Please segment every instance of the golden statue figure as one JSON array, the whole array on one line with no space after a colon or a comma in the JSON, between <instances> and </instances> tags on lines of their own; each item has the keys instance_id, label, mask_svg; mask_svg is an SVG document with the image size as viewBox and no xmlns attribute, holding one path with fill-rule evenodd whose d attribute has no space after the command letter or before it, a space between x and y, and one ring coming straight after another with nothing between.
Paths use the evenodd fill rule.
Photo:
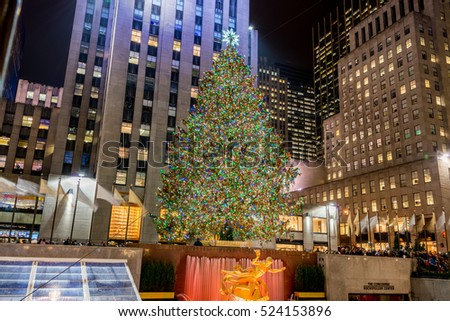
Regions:
<instances>
[{"instance_id":1,"label":"golden statue figure","mask_svg":"<svg viewBox=\"0 0 450 321\"><path fill-rule=\"evenodd\" d=\"M251 261L252 267L244 269L239 265L235 266L233 271L221 270L224 275L220 292L224 295L228 295L230 300L261 301L265 301L269 300L267 284L260 279L266 272L275 273L281 272L286 269L285 267L278 269L269 269L273 262L273 258L269 257L262 261L259 261L260 255L260 250L255 250L256 258Z\"/></svg>"}]
</instances>

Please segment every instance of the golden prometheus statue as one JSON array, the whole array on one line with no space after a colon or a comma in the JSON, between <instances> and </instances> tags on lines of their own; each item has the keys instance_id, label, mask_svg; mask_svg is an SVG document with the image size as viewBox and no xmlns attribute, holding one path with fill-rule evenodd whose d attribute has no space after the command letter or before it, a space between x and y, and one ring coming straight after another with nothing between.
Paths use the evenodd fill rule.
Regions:
<instances>
[{"instance_id":1,"label":"golden prometheus statue","mask_svg":"<svg viewBox=\"0 0 450 321\"><path fill-rule=\"evenodd\" d=\"M256 258L250 263L254 266L244 269L239 265L235 266L233 271L221 270L224 275L221 288L220 293L228 296L229 300L234 301L238 301L242 300L249 301L265 301L269 300L267 284L260 278L267 272L274 273L281 272L286 269L285 267L278 269L269 269L273 262L272 257L267 257L265 260L259 261L260 255L260 250L255 250Z\"/></svg>"}]
</instances>

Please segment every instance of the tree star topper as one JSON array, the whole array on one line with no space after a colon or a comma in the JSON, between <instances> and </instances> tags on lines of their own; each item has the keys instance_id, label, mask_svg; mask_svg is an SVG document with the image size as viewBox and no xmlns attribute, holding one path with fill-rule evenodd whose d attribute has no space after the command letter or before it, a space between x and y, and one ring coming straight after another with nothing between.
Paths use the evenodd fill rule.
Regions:
<instances>
[{"instance_id":1,"label":"tree star topper","mask_svg":"<svg viewBox=\"0 0 450 321\"><path fill-rule=\"evenodd\" d=\"M238 35L231 29L230 29L226 31L225 30L223 34L224 40L227 44L227 45L235 47L239 45L239 35Z\"/></svg>"}]
</instances>

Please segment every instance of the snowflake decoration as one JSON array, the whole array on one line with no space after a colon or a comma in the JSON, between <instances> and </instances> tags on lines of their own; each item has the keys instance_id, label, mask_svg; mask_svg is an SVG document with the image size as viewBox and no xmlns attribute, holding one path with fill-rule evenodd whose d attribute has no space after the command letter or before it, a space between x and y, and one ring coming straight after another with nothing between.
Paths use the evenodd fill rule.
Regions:
<instances>
[{"instance_id":1,"label":"snowflake decoration","mask_svg":"<svg viewBox=\"0 0 450 321\"><path fill-rule=\"evenodd\" d=\"M230 30L224 31L223 36L224 40L227 44L227 45L235 47L239 45L239 35L237 35L232 29L228 29Z\"/></svg>"}]
</instances>

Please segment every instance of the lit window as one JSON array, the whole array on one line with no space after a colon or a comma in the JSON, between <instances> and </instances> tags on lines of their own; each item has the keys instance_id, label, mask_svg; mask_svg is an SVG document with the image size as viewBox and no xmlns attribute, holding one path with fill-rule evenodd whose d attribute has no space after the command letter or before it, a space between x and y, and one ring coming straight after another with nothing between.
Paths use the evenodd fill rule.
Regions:
<instances>
[{"instance_id":1,"label":"lit window","mask_svg":"<svg viewBox=\"0 0 450 321\"><path fill-rule=\"evenodd\" d=\"M201 47L198 45L194 45L193 50L193 55L196 56L200 56L201 54Z\"/></svg>"},{"instance_id":2,"label":"lit window","mask_svg":"<svg viewBox=\"0 0 450 321\"><path fill-rule=\"evenodd\" d=\"M119 151L118 156L120 158L128 159L129 157L129 148L123 147L119 147Z\"/></svg>"},{"instance_id":3,"label":"lit window","mask_svg":"<svg viewBox=\"0 0 450 321\"><path fill-rule=\"evenodd\" d=\"M425 82L425 87L428 88L430 88L430 83L429 79L425 79L424 84Z\"/></svg>"},{"instance_id":4,"label":"lit window","mask_svg":"<svg viewBox=\"0 0 450 321\"><path fill-rule=\"evenodd\" d=\"M412 171L411 174L411 179L412 185L417 185L419 182L419 178L418 171Z\"/></svg>"},{"instance_id":5,"label":"lit window","mask_svg":"<svg viewBox=\"0 0 450 321\"><path fill-rule=\"evenodd\" d=\"M154 47L158 47L158 37L154 36L149 36L148 43L149 46Z\"/></svg>"},{"instance_id":6,"label":"lit window","mask_svg":"<svg viewBox=\"0 0 450 321\"><path fill-rule=\"evenodd\" d=\"M115 182L115 184L120 185L126 185L127 171L121 170L117 170Z\"/></svg>"},{"instance_id":7,"label":"lit window","mask_svg":"<svg viewBox=\"0 0 450 321\"><path fill-rule=\"evenodd\" d=\"M377 159L379 164L382 163L383 163L383 154L381 153L377 155Z\"/></svg>"},{"instance_id":8,"label":"lit window","mask_svg":"<svg viewBox=\"0 0 450 321\"><path fill-rule=\"evenodd\" d=\"M0 146L9 146L10 139L9 137L1 136L0 137Z\"/></svg>"},{"instance_id":9,"label":"lit window","mask_svg":"<svg viewBox=\"0 0 450 321\"><path fill-rule=\"evenodd\" d=\"M0 168L4 168L6 165L6 155L0 155Z\"/></svg>"},{"instance_id":10,"label":"lit window","mask_svg":"<svg viewBox=\"0 0 450 321\"><path fill-rule=\"evenodd\" d=\"M406 86L404 85L403 84L400 88L400 94L402 95L406 93Z\"/></svg>"},{"instance_id":11,"label":"lit window","mask_svg":"<svg viewBox=\"0 0 450 321\"><path fill-rule=\"evenodd\" d=\"M387 151L386 153L386 157L387 161L389 161L393 160L392 151Z\"/></svg>"},{"instance_id":12,"label":"lit window","mask_svg":"<svg viewBox=\"0 0 450 321\"><path fill-rule=\"evenodd\" d=\"M17 158L15 159L14 168L17 169L22 169L23 171L25 159L21 158Z\"/></svg>"},{"instance_id":13,"label":"lit window","mask_svg":"<svg viewBox=\"0 0 450 321\"><path fill-rule=\"evenodd\" d=\"M423 169L424 182L427 183L431 182L431 173L430 169Z\"/></svg>"},{"instance_id":14,"label":"lit window","mask_svg":"<svg viewBox=\"0 0 450 321\"><path fill-rule=\"evenodd\" d=\"M131 134L132 132L132 123L123 122L122 124L121 131L122 134Z\"/></svg>"},{"instance_id":15,"label":"lit window","mask_svg":"<svg viewBox=\"0 0 450 321\"><path fill-rule=\"evenodd\" d=\"M436 62L436 55L434 54L430 54L430 61L434 63Z\"/></svg>"},{"instance_id":16,"label":"lit window","mask_svg":"<svg viewBox=\"0 0 450 321\"><path fill-rule=\"evenodd\" d=\"M31 116L23 116L22 119L22 126L27 127L31 127L33 119L33 117Z\"/></svg>"},{"instance_id":17,"label":"lit window","mask_svg":"<svg viewBox=\"0 0 450 321\"><path fill-rule=\"evenodd\" d=\"M402 52L402 45L400 44L398 46L397 44L396 50L397 55L398 54Z\"/></svg>"},{"instance_id":18,"label":"lit window","mask_svg":"<svg viewBox=\"0 0 450 321\"><path fill-rule=\"evenodd\" d=\"M402 208L407 209L405 208L409 208L408 196L407 195L403 195L401 196L402 200Z\"/></svg>"},{"instance_id":19,"label":"lit window","mask_svg":"<svg viewBox=\"0 0 450 321\"><path fill-rule=\"evenodd\" d=\"M412 46L412 42L411 39L407 39L406 42L406 47L407 49L411 47Z\"/></svg>"},{"instance_id":20,"label":"lit window","mask_svg":"<svg viewBox=\"0 0 450 321\"><path fill-rule=\"evenodd\" d=\"M376 200L372 200L371 203L371 208L372 212L376 212L378 211L377 207L377 203Z\"/></svg>"},{"instance_id":21,"label":"lit window","mask_svg":"<svg viewBox=\"0 0 450 321\"><path fill-rule=\"evenodd\" d=\"M84 143L91 143L93 142L93 138L94 132L93 130L86 130L84 141Z\"/></svg>"},{"instance_id":22,"label":"lit window","mask_svg":"<svg viewBox=\"0 0 450 321\"><path fill-rule=\"evenodd\" d=\"M176 51L180 52L181 50L181 42L176 40L175 40L173 44L173 51Z\"/></svg>"},{"instance_id":23,"label":"lit window","mask_svg":"<svg viewBox=\"0 0 450 321\"><path fill-rule=\"evenodd\" d=\"M398 204L397 197L393 196L392 198L391 196L391 208L394 210L398 209Z\"/></svg>"},{"instance_id":24,"label":"lit window","mask_svg":"<svg viewBox=\"0 0 450 321\"><path fill-rule=\"evenodd\" d=\"M32 171L38 172L42 171L43 160L33 160L32 167Z\"/></svg>"},{"instance_id":25,"label":"lit window","mask_svg":"<svg viewBox=\"0 0 450 321\"><path fill-rule=\"evenodd\" d=\"M140 136L146 137L150 137L150 125L147 125L141 124L140 131Z\"/></svg>"},{"instance_id":26,"label":"lit window","mask_svg":"<svg viewBox=\"0 0 450 321\"><path fill-rule=\"evenodd\" d=\"M421 206L421 200L420 193L413 193L414 203L415 206L417 207Z\"/></svg>"},{"instance_id":27,"label":"lit window","mask_svg":"<svg viewBox=\"0 0 450 321\"><path fill-rule=\"evenodd\" d=\"M410 82L410 89L413 90L416 88L416 82L417 81L413 80L411 81Z\"/></svg>"},{"instance_id":28,"label":"lit window","mask_svg":"<svg viewBox=\"0 0 450 321\"><path fill-rule=\"evenodd\" d=\"M137 171L136 174L135 186L143 187L145 186L146 174L147 173L143 172Z\"/></svg>"},{"instance_id":29,"label":"lit window","mask_svg":"<svg viewBox=\"0 0 450 321\"><path fill-rule=\"evenodd\" d=\"M433 192L431 191L426 191L426 199L427 205L434 205L434 203Z\"/></svg>"},{"instance_id":30,"label":"lit window","mask_svg":"<svg viewBox=\"0 0 450 321\"><path fill-rule=\"evenodd\" d=\"M423 47L424 46L426 45L424 37L421 36L420 39L420 43Z\"/></svg>"},{"instance_id":31,"label":"lit window","mask_svg":"<svg viewBox=\"0 0 450 321\"><path fill-rule=\"evenodd\" d=\"M132 30L131 41L136 43L140 43L141 41L141 31L133 29Z\"/></svg>"},{"instance_id":32,"label":"lit window","mask_svg":"<svg viewBox=\"0 0 450 321\"><path fill-rule=\"evenodd\" d=\"M82 96L83 88L84 88L83 84L76 83L75 86L74 95L81 96Z\"/></svg>"},{"instance_id":33,"label":"lit window","mask_svg":"<svg viewBox=\"0 0 450 321\"><path fill-rule=\"evenodd\" d=\"M129 63L131 64L135 64L135 65L139 64L139 52L131 51L130 50L129 59Z\"/></svg>"},{"instance_id":34,"label":"lit window","mask_svg":"<svg viewBox=\"0 0 450 321\"><path fill-rule=\"evenodd\" d=\"M26 140L20 140L19 139L18 144L17 146L21 148L28 148L28 141Z\"/></svg>"},{"instance_id":35,"label":"lit window","mask_svg":"<svg viewBox=\"0 0 450 321\"><path fill-rule=\"evenodd\" d=\"M197 98L198 94L198 88L196 88L192 87L191 90L191 98Z\"/></svg>"}]
</instances>

